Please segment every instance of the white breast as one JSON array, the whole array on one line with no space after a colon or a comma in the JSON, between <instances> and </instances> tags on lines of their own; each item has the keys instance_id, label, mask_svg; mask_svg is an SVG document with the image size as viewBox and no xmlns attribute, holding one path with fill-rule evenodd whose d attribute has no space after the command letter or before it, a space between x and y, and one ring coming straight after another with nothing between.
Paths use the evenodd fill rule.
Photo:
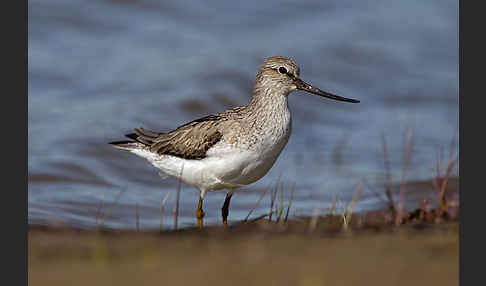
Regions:
<instances>
[{"instance_id":1,"label":"white breast","mask_svg":"<svg viewBox=\"0 0 486 286\"><path fill-rule=\"evenodd\" d=\"M274 115L271 120L266 120L262 129L261 134L258 134L258 139L255 144L248 146L243 145L239 148L234 148L226 146L223 141L221 145L216 144L215 148L211 148L208 154L210 157L220 158L221 170L217 175L221 181L228 185L248 185L262 178L272 167L287 143L291 134L291 117L289 109L285 109L281 116L275 117Z\"/></svg>"}]
</instances>

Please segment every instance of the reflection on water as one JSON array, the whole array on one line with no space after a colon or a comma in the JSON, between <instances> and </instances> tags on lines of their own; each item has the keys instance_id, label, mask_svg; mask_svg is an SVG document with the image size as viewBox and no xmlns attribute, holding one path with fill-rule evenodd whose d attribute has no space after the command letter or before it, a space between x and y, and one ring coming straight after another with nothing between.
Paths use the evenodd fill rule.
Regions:
<instances>
[{"instance_id":1,"label":"reflection on water","mask_svg":"<svg viewBox=\"0 0 486 286\"><path fill-rule=\"evenodd\" d=\"M163 214L165 222L170 225L177 180L160 178L155 169L142 159L110 147L107 142L120 139L134 127L166 131L195 118L248 103L257 69L265 57L276 55L292 57L301 65L301 78L320 88L347 97L360 99L361 103L352 105L310 96L298 91L288 98L293 118L293 136L268 176L236 193L230 209L230 221L243 219L258 199L262 191L275 185L279 176L287 197L294 183L296 188L291 214L311 213L313 208L330 206L334 196L339 195L344 202L350 200L356 186L364 179L372 186L384 171L381 136L385 134L394 179L400 181L406 128L413 128L413 150L407 178L411 180L429 180L435 173L437 154L442 147L445 154L458 129L458 9L456 1L409 1L391 4L386 1L308 1L304 4L290 1L277 6L261 1L209 4L153 1L81 1L29 0L29 115L28 145L29 151L29 223L60 221L89 228L100 222L100 213L105 216L104 225L119 228L134 228L137 204L142 228L158 228L160 223L160 203L167 192L171 192ZM193 225L198 191L183 185L179 220L184 225ZM208 223L218 222L224 192L208 194L205 204ZM363 210L377 203L377 197L363 197L356 207ZM258 215L268 211L270 199L266 196L252 215Z\"/></svg>"}]
</instances>

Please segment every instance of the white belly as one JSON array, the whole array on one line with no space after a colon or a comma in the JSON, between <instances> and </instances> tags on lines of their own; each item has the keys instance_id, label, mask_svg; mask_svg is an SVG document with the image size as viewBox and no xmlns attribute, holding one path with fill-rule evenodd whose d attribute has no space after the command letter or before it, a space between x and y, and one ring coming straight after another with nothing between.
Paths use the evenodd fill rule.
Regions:
<instances>
[{"instance_id":1,"label":"white belly","mask_svg":"<svg viewBox=\"0 0 486 286\"><path fill-rule=\"evenodd\" d=\"M223 183L224 188L242 186L250 184L265 176L274 164L289 139L289 135L274 144L269 145L257 150L233 149L227 149L224 157L215 156L211 157L220 168L216 168L217 172L211 171ZM208 154L217 153L219 148L215 148Z\"/></svg>"},{"instance_id":2,"label":"white belly","mask_svg":"<svg viewBox=\"0 0 486 286\"><path fill-rule=\"evenodd\" d=\"M290 129L289 127L284 134L278 138L262 142L257 148L250 149L246 148L237 148L231 147L222 142L218 143L208 151L206 158L199 160L188 160L173 156L167 155L161 156L145 150L132 150L131 152L146 159L159 170L168 175L179 178L185 183L193 186L201 190L208 191L239 187L253 183L263 177L271 168L288 141L290 134Z\"/></svg>"},{"instance_id":3,"label":"white belly","mask_svg":"<svg viewBox=\"0 0 486 286\"><path fill-rule=\"evenodd\" d=\"M167 175L179 178L185 183L194 186L201 190L209 191L230 188L235 188L250 184L262 178L271 168L281 152L288 140L288 136L286 139L270 147L260 151L240 149L227 147L223 145L217 145L210 149L206 158L199 160L188 160L168 155L164 155L160 156L144 150L133 150L132 152L141 157L145 158L157 168Z\"/></svg>"}]
</instances>

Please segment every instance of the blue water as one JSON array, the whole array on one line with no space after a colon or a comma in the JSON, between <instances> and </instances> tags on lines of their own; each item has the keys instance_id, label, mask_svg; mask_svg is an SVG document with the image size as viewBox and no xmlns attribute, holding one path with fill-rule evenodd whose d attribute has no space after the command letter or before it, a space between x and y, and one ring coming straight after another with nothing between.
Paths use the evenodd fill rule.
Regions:
<instances>
[{"instance_id":1,"label":"blue water","mask_svg":"<svg viewBox=\"0 0 486 286\"><path fill-rule=\"evenodd\" d=\"M297 92L288 97L293 119L293 135L277 162L266 176L234 196L230 210L230 222L244 219L264 190L281 183L287 200L294 185L295 191L290 215L311 214L315 208L328 208L337 195L344 206L348 202L360 182L367 182L356 207L360 211L374 206L380 202L369 190L380 184L384 172L381 139L385 135L394 181L400 181L407 128L413 131L413 148L406 180L429 180L434 176L438 150L447 155L450 143L458 132L458 1L304 1L288 1L282 2L252 1L209 3L181 1L101 0L30 0L28 4L29 29L28 68L28 159L29 184L28 193L29 224L63 223L88 228L102 224L115 228L135 228L137 212L141 229L159 228L161 199L170 191L163 218L164 227L171 228L177 179L160 179L157 171L141 158L110 147L107 142L121 139L136 126L165 132L193 119L248 103L257 69L265 57L277 55L291 57L301 66L301 78L322 89L343 96L362 100L358 105L336 102ZM183 227L195 225L194 215L198 194L194 188L182 185L179 222ZM208 194L205 201L206 222L219 223L224 191ZM268 212L270 199L268 193L251 217Z\"/></svg>"}]
</instances>

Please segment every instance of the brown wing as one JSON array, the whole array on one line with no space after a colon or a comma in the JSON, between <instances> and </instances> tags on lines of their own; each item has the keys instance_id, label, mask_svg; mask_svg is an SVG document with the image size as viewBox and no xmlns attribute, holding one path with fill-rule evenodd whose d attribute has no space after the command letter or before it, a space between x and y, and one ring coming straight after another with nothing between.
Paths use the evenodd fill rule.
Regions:
<instances>
[{"instance_id":1,"label":"brown wing","mask_svg":"<svg viewBox=\"0 0 486 286\"><path fill-rule=\"evenodd\" d=\"M150 147L150 151L155 153L171 155L187 159L201 159L205 157L207 150L216 144L222 138L222 134L216 128L221 117L217 115L211 115L193 121L181 126L174 130L168 133L159 133L139 128L135 128L135 134L129 134L127 136Z\"/></svg>"}]
</instances>

